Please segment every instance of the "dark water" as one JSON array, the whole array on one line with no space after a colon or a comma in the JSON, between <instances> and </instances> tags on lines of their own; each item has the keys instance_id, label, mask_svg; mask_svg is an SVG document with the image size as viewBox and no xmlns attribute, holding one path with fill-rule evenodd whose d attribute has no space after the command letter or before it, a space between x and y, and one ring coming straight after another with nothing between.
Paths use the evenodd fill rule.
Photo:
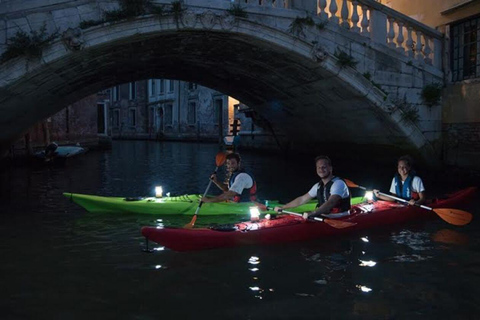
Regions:
<instances>
[{"instance_id":1,"label":"dark water","mask_svg":"<svg viewBox=\"0 0 480 320\"><path fill-rule=\"evenodd\" d=\"M214 158L218 146L200 144L141 142L115 142L111 152L90 152L62 167L33 169L13 168L0 172L0 319L7 319L258 319L476 319L480 313L480 221L477 217L467 227L454 227L439 219L381 230L367 231L342 238L274 246L255 246L185 253L179 253L159 248L152 254L142 252L144 244L140 231L141 226L158 224L181 225L191 220L187 217L159 217L135 215L95 214L88 213L62 196L64 191L112 196L152 195L154 185L161 185L171 194L202 193L207 184L209 175L215 167ZM261 198L288 200L305 192L316 180L312 159L300 157L287 159L271 155L259 155L243 152L244 162L259 182ZM337 174L364 185L374 185L386 189L391 178L391 166L337 161L334 165ZM433 192L450 191L471 184L474 179L458 178L447 183L441 175L431 174L424 179L428 189ZM478 199L462 208L478 216L480 203ZM211 219L199 216L197 226L209 224Z\"/></svg>"}]
</instances>

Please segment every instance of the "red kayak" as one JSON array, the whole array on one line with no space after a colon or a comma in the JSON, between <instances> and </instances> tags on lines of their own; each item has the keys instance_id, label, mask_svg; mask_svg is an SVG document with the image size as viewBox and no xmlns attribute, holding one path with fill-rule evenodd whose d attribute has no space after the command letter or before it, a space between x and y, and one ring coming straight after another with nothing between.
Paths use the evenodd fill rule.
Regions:
<instances>
[{"instance_id":1,"label":"red kayak","mask_svg":"<svg viewBox=\"0 0 480 320\"><path fill-rule=\"evenodd\" d=\"M452 224L451 220L462 219L462 214L470 215L468 223L471 219L471 215L466 212L454 209L441 209L450 208L462 204L475 194L477 187L470 187L448 195L443 199L432 200L428 205L434 210L428 210L417 207L391 202L379 201L357 205L352 208L350 215L337 219L326 219L322 222L318 221L305 220L300 216L285 214L269 219L263 219L253 222L245 222L208 228L189 229L185 228L170 228L142 227L141 232L147 239L176 251L188 251L256 244L273 244L309 240L355 232L355 231L388 225L399 224L413 220L434 218L439 216Z\"/></svg>"}]
</instances>

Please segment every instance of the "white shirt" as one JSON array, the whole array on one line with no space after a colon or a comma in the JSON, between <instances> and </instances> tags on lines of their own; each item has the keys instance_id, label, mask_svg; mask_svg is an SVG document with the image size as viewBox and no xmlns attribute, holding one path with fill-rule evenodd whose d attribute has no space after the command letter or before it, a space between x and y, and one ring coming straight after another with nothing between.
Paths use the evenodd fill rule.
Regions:
<instances>
[{"instance_id":1,"label":"white shirt","mask_svg":"<svg viewBox=\"0 0 480 320\"><path fill-rule=\"evenodd\" d=\"M249 174L245 173L239 173L235 178L235 179L229 190L232 191L236 192L238 194L242 194L243 190L246 189L251 188L253 185L253 180Z\"/></svg>"},{"instance_id":2,"label":"white shirt","mask_svg":"<svg viewBox=\"0 0 480 320\"><path fill-rule=\"evenodd\" d=\"M423 182L420 177L416 176L413 178L412 185L412 192L421 193L419 192L424 192L425 190L423 183ZM392 194L396 194L395 181L395 177L394 177L391 184L390 191ZM402 181L402 185L400 188L400 190L402 190L404 181Z\"/></svg>"},{"instance_id":3,"label":"white shirt","mask_svg":"<svg viewBox=\"0 0 480 320\"><path fill-rule=\"evenodd\" d=\"M331 195L339 195L342 199L350 197L349 196L349 190L347 186L343 180L339 179L335 180L337 181L334 181L331 187L330 192ZM308 194L313 198L317 198L317 190L319 186L319 183L317 183L309 190Z\"/></svg>"}]
</instances>

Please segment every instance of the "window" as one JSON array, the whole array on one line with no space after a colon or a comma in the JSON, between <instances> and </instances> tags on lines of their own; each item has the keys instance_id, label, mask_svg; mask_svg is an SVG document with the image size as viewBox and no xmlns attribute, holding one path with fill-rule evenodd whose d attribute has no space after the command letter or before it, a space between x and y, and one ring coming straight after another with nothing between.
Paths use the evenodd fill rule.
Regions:
<instances>
[{"instance_id":1,"label":"window","mask_svg":"<svg viewBox=\"0 0 480 320\"><path fill-rule=\"evenodd\" d=\"M164 81L165 80L161 79L159 81L159 92L160 94L164 94L165 90L164 85Z\"/></svg>"},{"instance_id":2,"label":"window","mask_svg":"<svg viewBox=\"0 0 480 320\"><path fill-rule=\"evenodd\" d=\"M188 124L196 124L196 101L189 101L188 105L188 109L187 120Z\"/></svg>"},{"instance_id":3,"label":"window","mask_svg":"<svg viewBox=\"0 0 480 320\"><path fill-rule=\"evenodd\" d=\"M452 81L460 81L462 80L480 77L480 15L451 25L451 47Z\"/></svg>"},{"instance_id":4,"label":"window","mask_svg":"<svg viewBox=\"0 0 480 320\"><path fill-rule=\"evenodd\" d=\"M154 96L156 93L156 83L155 79L151 79L150 82L150 96Z\"/></svg>"},{"instance_id":5,"label":"window","mask_svg":"<svg viewBox=\"0 0 480 320\"><path fill-rule=\"evenodd\" d=\"M195 83L189 82L188 85L188 90L192 91L197 89L197 84Z\"/></svg>"},{"instance_id":6,"label":"window","mask_svg":"<svg viewBox=\"0 0 480 320\"><path fill-rule=\"evenodd\" d=\"M112 101L117 101L119 100L120 92L120 86L115 86L112 91Z\"/></svg>"},{"instance_id":7,"label":"window","mask_svg":"<svg viewBox=\"0 0 480 320\"><path fill-rule=\"evenodd\" d=\"M112 126L115 127L119 127L120 125L120 110L118 109L114 109L113 112Z\"/></svg>"},{"instance_id":8,"label":"window","mask_svg":"<svg viewBox=\"0 0 480 320\"><path fill-rule=\"evenodd\" d=\"M168 125L173 125L173 105L171 104L166 104L165 107L165 115L164 120L165 118L165 124Z\"/></svg>"},{"instance_id":9,"label":"window","mask_svg":"<svg viewBox=\"0 0 480 320\"><path fill-rule=\"evenodd\" d=\"M172 80L168 80L168 91L169 93L174 92L174 81Z\"/></svg>"},{"instance_id":10,"label":"window","mask_svg":"<svg viewBox=\"0 0 480 320\"><path fill-rule=\"evenodd\" d=\"M130 110L129 108L129 115L128 120L129 126L134 127L136 126L136 110L135 108L131 108Z\"/></svg>"},{"instance_id":11,"label":"window","mask_svg":"<svg viewBox=\"0 0 480 320\"><path fill-rule=\"evenodd\" d=\"M130 82L129 85L129 100L135 100L136 98L136 82Z\"/></svg>"}]
</instances>

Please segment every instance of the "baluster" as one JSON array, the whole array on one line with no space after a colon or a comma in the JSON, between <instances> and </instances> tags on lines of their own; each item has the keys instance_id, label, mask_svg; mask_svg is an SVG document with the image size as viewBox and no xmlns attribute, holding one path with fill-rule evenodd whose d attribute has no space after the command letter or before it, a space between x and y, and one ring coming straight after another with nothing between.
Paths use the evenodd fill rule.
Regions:
<instances>
[{"instance_id":1,"label":"baluster","mask_svg":"<svg viewBox=\"0 0 480 320\"><path fill-rule=\"evenodd\" d=\"M327 5L327 1L325 0L319 0L318 3L318 7L320 11L319 16L322 20L326 20L328 19L328 15L325 11Z\"/></svg>"},{"instance_id":2,"label":"baluster","mask_svg":"<svg viewBox=\"0 0 480 320\"><path fill-rule=\"evenodd\" d=\"M361 25L362 29L361 34L368 37L369 35L368 26L369 28L369 20L367 15L368 9L368 7L364 5L362 7L362 18Z\"/></svg>"},{"instance_id":3,"label":"baluster","mask_svg":"<svg viewBox=\"0 0 480 320\"><path fill-rule=\"evenodd\" d=\"M422 52L422 46L421 35L421 31L416 31L417 40L415 48L415 58L418 60L422 60L423 57Z\"/></svg>"},{"instance_id":4,"label":"baluster","mask_svg":"<svg viewBox=\"0 0 480 320\"><path fill-rule=\"evenodd\" d=\"M407 48L407 56L411 58L414 58L414 48L412 34L413 27L409 26L407 28L408 31L407 36L406 46Z\"/></svg>"},{"instance_id":5,"label":"baluster","mask_svg":"<svg viewBox=\"0 0 480 320\"><path fill-rule=\"evenodd\" d=\"M398 45L397 48L398 51L404 53L405 51L403 45L404 40L403 29L404 23L400 21L398 23L397 21L398 28L397 45Z\"/></svg>"},{"instance_id":6,"label":"baluster","mask_svg":"<svg viewBox=\"0 0 480 320\"><path fill-rule=\"evenodd\" d=\"M394 28L394 18L390 17L388 18L389 26L389 30L387 34L388 43L387 45L392 48L395 48L396 46L396 45L393 40L394 40L395 35Z\"/></svg>"},{"instance_id":7,"label":"baluster","mask_svg":"<svg viewBox=\"0 0 480 320\"><path fill-rule=\"evenodd\" d=\"M336 2L336 0L331 0L331 2L329 7L330 15L331 13L330 20L333 22L337 24L338 24L339 20L339 19L336 15L336 13L338 9Z\"/></svg>"},{"instance_id":8,"label":"baluster","mask_svg":"<svg viewBox=\"0 0 480 320\"><path fill-rule=\"evenodd\" d=\"M341 26L347 29L351 28L348 20L348 16L349 16L347 0L343 0L341 12L341 16L342 20Z\"/></svg>"},{"instance_id":9,"label":"baluster","mask_svg":"<svg viewBox=\"0 0 480 320\"><path fill-rule=\"evenodd\" d=\"M424 56L425 56L424 60L426 64L431 65L432 65L432 60L430 57L430 55L432 51L429 42L430 44L430 38L428 38L425 34L424 36L425 43L424 52Z\"/></svg>"},{"instance_id":10,"label":"baluster","mask_svg":"<svg viewBox=\"0 0 480 320\"><path fill-rule=\"evenodd\" d=\"M359 33L360 29L358 26L359 19L358 10L358 1L352 1L353 8L352 17L351 15L352 26L351 30L357 33Z\"/></svg>"}]
</instances>

